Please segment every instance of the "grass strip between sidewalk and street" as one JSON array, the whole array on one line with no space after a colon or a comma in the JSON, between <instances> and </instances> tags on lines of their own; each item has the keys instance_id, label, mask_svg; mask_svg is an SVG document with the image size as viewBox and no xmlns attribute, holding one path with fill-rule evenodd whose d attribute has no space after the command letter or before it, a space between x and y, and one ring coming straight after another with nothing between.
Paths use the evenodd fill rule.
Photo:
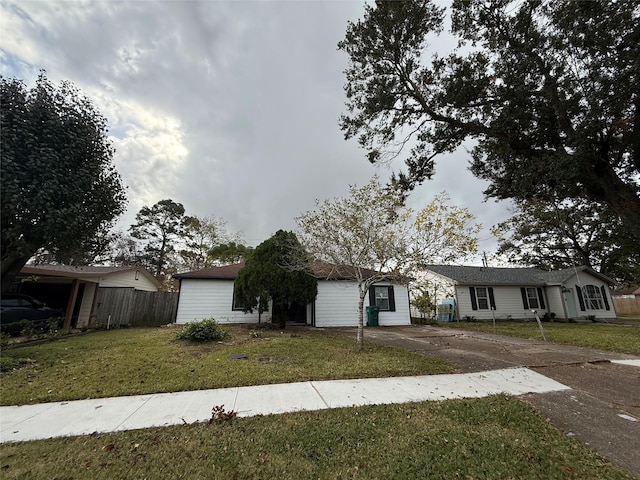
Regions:
<instances>
[{"instance_id":1,"label":"grass strip between sidewalk and street","mask_svg":"<svg viewBox=\"0 0 640 480\"><path fill-rule=\"evenodd\" d=\"M191 478L223 479L236 478L322 479L457 478L468 479L509 478L522 480L533 479L633 479L576 440L566 436L533 411L526 403L501 395L480 399L358 407L226 420L221 422L205 423L3 445L0 449L0 463L4 480L27 478L34 479L68 478L96 480L118 478Z\"/></svg>"}]
</instances>

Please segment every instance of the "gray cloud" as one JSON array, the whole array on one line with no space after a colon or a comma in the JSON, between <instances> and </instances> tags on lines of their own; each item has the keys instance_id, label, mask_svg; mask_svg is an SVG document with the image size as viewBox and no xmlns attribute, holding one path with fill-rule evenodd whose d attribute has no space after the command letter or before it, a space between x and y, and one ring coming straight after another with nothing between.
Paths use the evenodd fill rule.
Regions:
<instances>
[{"instance_id":1,"label":"gray cloud","mask_svg":"<svg viewBox=\"0 0 640 480\"><path fill-rule=\"evenodd\" d=\"M257 244L280 228L295 229L294 217L314 207L314 200L347 194L349 184L364 184L377 171L384 180L391 172L369 165L355 141L345 142L337 118L344 110L343 73L347 59L335 46L343 37L348 20L356 20L362 15L362 3L356 2L2 2L0 22L4 33L0 62L2 74L32 81L40 68L46 69L51 80L69 79L91 98L108 119L116 150L116 164L129 188L130 208L119 224L126 229L140 207L167 197L184 204L189 214L218 216L227 219L230 229L242 231L250 244ZM483 184L466 171L469 156L461 150L439 162L435 179L418 188L409 199L415 209L428 203L436 193L446 189L457 205L468 207L486 226L506 218L505 204L482 203ZM489 241L482 248L493 248Z\"/></svg>"}]
</instances>

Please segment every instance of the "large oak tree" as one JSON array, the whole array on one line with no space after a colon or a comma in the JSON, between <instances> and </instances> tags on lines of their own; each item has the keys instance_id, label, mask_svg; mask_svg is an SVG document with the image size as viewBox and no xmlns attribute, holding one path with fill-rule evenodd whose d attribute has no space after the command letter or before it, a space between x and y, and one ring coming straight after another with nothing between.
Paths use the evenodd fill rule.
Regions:
<instances>
[{"instance_id":1,"label":"large oak tree","mask_svg":"<svg viewBox=\"0 0 640 480\"><path fill-rule=\"evenodd\" d=\"M622 285L635 285L640 277L640 249L625 227L607 205L590 202L580 199L562 199L556 198L548 200L531 199L517 202L513 216L508 220L494 227L494 233L500 241L497 254L506 258L510 262L547 269L557 269L585 265L591 267L615 280Z\"/></svg>"},{"instance_id":2,"label":"large oak tree","mask_svg":"<svg viewBox=\"0 0 640 480\"><path fill-rule=\"evenodd\" d=\"M475 175L491 182L485 194L499 198L525 199L564 195L605 203L622 219L631 235L640 240L640 24L640 4L635 0L550 1L454 0L450 13L452 33L460 43L448 56L430 50L429 39L443 31L446 11L429 0L395 2L377 1L375 6L365 5L364 19L350 24L339 47L349 55L350 62L346 72L347 114L340 119L346 138L357 137L373 163L399 154L408 142L412 147L405 158L408 169L393 179L405 191L433 175L435 158L460 146L466 140L474 140L471 169Z\"/></svg>"},{"instance_id":3,"label":"large oak tree","mask_svg":"<svg viewBox=\"0 0 640 480\"><path fill-rule=\"evenodd\" d=\"M82 250L94 239L103 237L126 206L125 189L112 161L114 150L107 134L107 121L83 95L70 82L62 82L57 88L41 72L33 89L28 89L21 80L0 77L1 193L1 278L3 292L7 290L18 272L37 251L72 252Z\"/></svg>"}]
</instances>

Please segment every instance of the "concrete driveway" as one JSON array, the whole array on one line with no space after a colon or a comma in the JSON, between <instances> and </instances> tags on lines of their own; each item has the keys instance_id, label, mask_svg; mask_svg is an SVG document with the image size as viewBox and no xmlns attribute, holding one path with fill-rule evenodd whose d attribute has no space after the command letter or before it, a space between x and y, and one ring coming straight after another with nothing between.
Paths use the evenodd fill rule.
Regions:
<instances>
[{"instance_id":1,"label":"concrete driveway","mask_svg":"<svg viewBox=\"0 0 640 480\"><path fill-rule=\"evenodd\" d=\"M537 411L570 436L574 436L612 461L640 478L640 359L634 356L532 340L431 326L372 327L365 329L365 339L445 359L458 367L464 373L519 366L528 368L570 387L570 390L540 394L527 394L520 397L534 406ZM355 336L355 329L340 329L345 334Z\"/></svg>"}]
</instances>

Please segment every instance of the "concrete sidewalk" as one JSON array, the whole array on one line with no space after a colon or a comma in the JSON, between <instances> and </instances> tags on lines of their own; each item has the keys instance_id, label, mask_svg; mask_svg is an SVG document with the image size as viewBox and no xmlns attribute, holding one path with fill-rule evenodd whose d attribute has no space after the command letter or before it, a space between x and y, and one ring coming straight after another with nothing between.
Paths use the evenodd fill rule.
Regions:
<instances>
[{"instance_id":1,"label":"concrete sidewalk","mask_svg":"<svg viewBox=\"0 0 640 480\"><path fill-rule=\"evenodd\" d=\"M571 388L526 368L507 368L476 373L307 382L254 386L85 400L29 405L0 407L0 443L118 431L205 421L211 418L213 407L223 405L226 411L235 411L240 417L366 405L481 397L499 393L514 395L563 391Z\"/></svg>"}]
</instances>

